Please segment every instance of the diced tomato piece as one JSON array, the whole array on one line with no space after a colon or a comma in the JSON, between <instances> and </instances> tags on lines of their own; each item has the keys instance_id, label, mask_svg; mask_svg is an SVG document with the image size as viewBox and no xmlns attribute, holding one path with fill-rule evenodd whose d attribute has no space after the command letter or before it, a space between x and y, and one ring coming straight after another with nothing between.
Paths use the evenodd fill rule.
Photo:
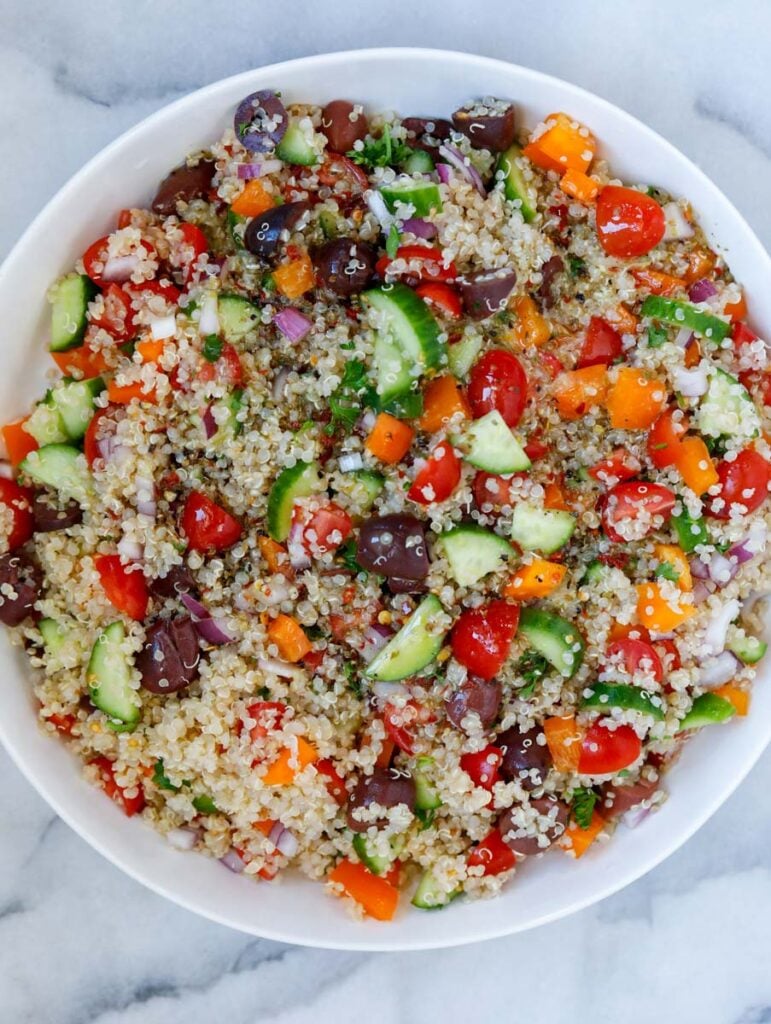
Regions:
<instances>
[{"instance_id":1,"label":"diced tomato piece","mask_svg":"<svg viewBox=\"0 0 771 1024\"><path fill-rule=\"evenodd\" d=\"M45 721L50 722L62 735L71 736L77 721L76 716L69 714L58 714L54 713L46 716Z\"/></svg>"},{"instance_id":2,"label":"diced tomato piece","mask_svg":"<svg viewBox=\"0 0 771 1024\"><path fill-rule=\"evenodd\" d=\"M90 321L94 326L104 329L118 341L124 341L133 336L135 328L134 318L130 294L118 284L112 283L106 286L102 293L103 310L100 316L94 318Z\"/></svg>"},{"instance_id":3,"label":"diced tomato piece","mask_svg":"<svg viewBox=\"0 0 771 1024\"><path fill-rule=\"evenodd\" d=\"M471 371L468 389L468 398L474 418L479 418L494 410L499 412L509 427L515 427L519 422L526 407L528 395L527 377L519 360L511 353L502 349L491 349L474 366Z\"/></svg>"},{"instance_id":4,"label":"diced tomato piece","mask_svg":"<svg viewBox=\"0 0 771 1024\"><path fill-rule=\"evenodd\" d=\"M612 642L607 649L608 660L616 663L620 661L621 666L626 673L631 676L638 672L643 671L651 675L657 683L661 683L663 679L663 667L658 654L652 645L644 640L627 637ZM609 664L605 671L612 671Z\"/></svg>"},{"instance_id":5,"label":"diced tomato piece","mask_svg":"<svg viewBox=\"0 0 771 1024\"><path fill-rule=\"evenodd\" d=\"M613 541L623 543L646 536L655 529L652 517L661 516L666 520L670 516L676 500L675 494L668 488L659 484L636 481L617 484L604 497L602 503L602 522L605 533ZM631 536L625 537L616 528L627 521L647 520L640 531L629 531Z\"/></svg>"},{"instance_id":6,"label":"diced tomato piece","mask_svg":"<svg viewBox=\"0 0 771 1024\"><path fill-rule=\"evenodd\" d=\"M404 706L386 703L383 714L383 723L389 737L402 751L410 756L414 755L415 731L416 727L425 724L433 719L433 715L429 709L414 700L408 700Z\"/></svg>"},{"instance_id":7,"label":"diced tomato piece","mask_svg":"<svg viewBox=\"0 0 771 1024\"><path fill-rule=\"evenodd\" d=\"M457 319L461 317L463 311L460 297L456 290L442 282L428 282L417 286L416 291L417 295L452 319Z\"/></svg>"},{"instance_id":8,"label":"diced tomato piece","mask_svg":"<svg viewBox=\"0 0 771 1024\"><path fill-rule=\"evenodd\" d=\"M137 794L129 797L124 789L116 782L114 772L114 765L107 757L99 756L88 763L99 769L100 783L104 791L123 811L126 816L130 817L140 812L145 807L145 799L143 791L139 786Z\"/></svg>"},{"instance_id":9,"label":"diced tomato piece","mask_svg":"<svg viewBox=\"0 0 771 1024\"><path fill-rule=\"evenodd\" d=\"M471 778L475 786L491 791L499 777L499 768L503 758L503 751L498 746L489 745L481 751L463 754L460 759L460 766Z\"/></svg>"},{"instance_id":10,"label":"diced tomato piece","mask_svg":"<svg viewBox=\"0 0 771 1024\"><path fill-rule=\"evenodd\" d=\"M146 616L149 600L148 586L143 572L139 568L124 565L119 555L97 555L93 560L107 598L114 607L136 621L143 621Z\"/></svg>"},{"instance_id":11,"label":"diced tomato piece","mask_svg":"<svg viewBox=\"0 0 771 1024\"><path fill-rule=\"evenodd\" d=\"M725 520L730 518L732 505L741 505L747 510L741 514L748 515L760 508L768 496L771 479L771 467L767 461L752 448L744 448L731 463L725 459L719 463L717 468L721 489L719 495L712 500L707 512L714 518Z\"/></svg>"},{"instance_id":12,"label":"diced tomato piece","mask_svg":"<svg viewBox=\"0 0 771 1024\"><path fill-rule=\"evenodd\" d=\"M509 478L479 470L475 475L472 485L472 489L476 505L481 511L482 505L490 505L497 507L512 504L511 483L521 474L516 474Z\"/></svg>"},{"instance_id":13,"label":"diced tomato piece","mask_svg":"<svg viewBox=\"0 0 771 1024\"><path fill-rule=\"evenodd\" d=\"M595 365L609 365L622 356L623 349L622 338L618 331L605 320L597 316L593 316L590 320L576 366L580 369Z\"/></svg>"},{"instance_id":14,"label":"diced tomato piece","mask_svg":"<svg viewBox=\"0 0 771 1024\"><path fill-rule=\"evenodd\" d=\"M413 244L399 247L396 252L395 259L404 260L417 265L414 269L410 268L409 274L417 275L422 282L440 282L453 281L457 276L457 270L452 260L445 266L443 250L430 246ZM389 257L385 256L376 262L376 271L380 277L385 277L387 271L393 262Z\"/></svg>"},{"instance_id":15,"label":"diced tomato piece","mask_svg":"<svg viewBox=\"0 0 771 1024\"><path fill-rule=\"evenodd\" d=\"M179 230L183 237L183 246L181 251L178 255L179 260L178 265L182 271L185 282L189 281L195 270L199 257L208 250L208 240L200 228L190 223L184 222L179 225Z\"/></svg>"},{"instance_id":16,"label":"diced tomato piece","mask_svg":"<svg viewBox=\"0 0 771 1024\"><path fill-rule=\"evenodd\" d=\"M578 768L579 774L602 775L622 771L637 760L640 755L642 747L641 741L632 727L627 725L620 725L612 729L607 728L601 720L591 725L584 736Z\"/></svg>"},{"instance_id":17,"label":"diced tomato piece","mask_svg":"<svg viewBox=\"0 0 771 1024\"><path fill-rule=\"evenodd\" d=\"M241 524L232 516L202 492L193 491L187 496L181 519L182 530L187 538L190 549L203 552L220 552L228 549L238 541L242 534Z\"/></svg>"},{"instance_id":18,"label":"diced tomato piece","mask_svg":"<svg viewBox=\"0 0 771 1024\"><path fill-rule=\"evenodd\" d=\"M22 487L13 480L0 477L0 503L4 505L10 514L10 531L6 538L9 551L14 551L31 538L34 530L34 518L32 512L32 493L29 489Z\"/></svg>"},{"instance_id":19,"label":"diced tomato piece","mask_svg":"<svg viewBox=\"0 0 771 1024\"><path fill-rule=\"evenodd\" d=\"M519 607L502 600L494 600L478 608L464 610L454 625L450 639L454 656L472 673L484 679L492 679L508 658L510 647L519 623Z\"/></svg>"},{"instance_id":20,"label":"diced tomato piece","mask_svg":"<svg viewBox=\"0 0 771 1024\"><path fill-rule=\"evenodd\" d=\"M205 382L216 380L230 387L238 388L244 384L244 373L242 364L237 351L231 343L224 343L219 357L214 363L204 359L198 372L198 379Z\"/></svg>"},{"instance_id":21,"label":"diced tomato piece","mask_svg":"<svg viewBox=\"0 0 771 1024\"><path fill-rule=\"evenodd\" d=\"M596 223L599 243L608 255L624 258L643 256L660 243L665 234L666 224L662 208L653 198L630 188L607 185L601 190L596 207Z\"/></svg>"},{"instance_id":22,"label":"diced tomato piece","mask_svg":"<svg viewBox=\"0 0 771 1024\"><path fill-rule=\"evenodd\" d=\"M302 535L305 548L311 554L320 554L335 550L341 546L350 534L353 526L350 516L336 504L331 502L314 512L310 516L302 525ZM302 521L305 512L297 506L293 511L293 524Z\"/></svg>"},{"instance_id":23,"label":"diced tomato piece","mask_svg":"<svg viewBox=\"0 0 771 1024\"><path fill-rule=\"evenodd\" d=\"M528 457L532 461L537 461L549 453L549 446L541 441L537 435L532 435L524 446L524 450Z\"/></svg>"},{"instance_id":24,"label":"diced tomato piece","mask_svg":"<svg viewBox=\"0 0 771 1024\"><path fill-rule=\"evenodd\" d=\"M288 709L287 705L278 701L259 701L246 706L246 713L249 719L255 720L255 725L250 728L250 738L252 742L256 743L268 736L272 732L280 729Z\"/></svg>"},{"instance_id":25,"label":"diced tomato piece","mask_svg":"<svg viewBox=\"0 0 771 1024\"><path fill-rule=\"evenodd\" d=\"M640 473L642 467L638 459L632 455L624 448L618 448L606 459L600 461L590 468L588 472L597 481L607 486L613 486L617 483L631 479Z\"/></svg>"},{"instance_id":26,"label":"diced tomato piece","mask_svg":"<svg viewBox=\"0 0 771 1024\"><path fill-rule=\"evenodd\" d=\"M566 369L561 360L549 352L540 351L538 355L539 360L542 364L552 380L554 380Z\"/></svg>"},{"instance_id":27,"label":"diced tomato piece","mask_svg":"<svg viewBox=\"0 0 771 1024\"><path fill-rule=\"evenodd\" d=\"M516 864L516 855L504 841L498 829L494 829L471 852L467 862L469 867L483 866L483 876L493 876L512 869Z\"/></svg>"},{"instance_id":28,"label":"diced tomato piece","mask_svg":"<svg viewBox=\"0 0 771 1024\"><path fill-rule=\"evenodd\" d=\"M460 481L461 473L461 464L450 443L444 440L434 448L429 457L418 471L414 481L407 494L409 500L425 505L446 500L453 492Z\"/></svg>"},{"instance_id":29,"label":"diced tomato piece","mask_svg":"<svg viewBox=\"0 0 771 1024\"><path fill-rule=\"evenodd\" d=\"M326 758L320 760L315 763L316 770L324 776L324 780L330 793L337 803L342 806L347 802L348 796L344 780L338 771L332 760Z\"/></svg>"},{"instance_id":30,"label":"diced tomato piece","mask_svg":"<svg viewBox=\"0 0 771 1024\"><path fill-rule=\"evenodd\" d=\"M656 641L653 646L659 656L665 674L676 670L681 667L681 660L678 648L673 640L669 639L662 639Z\"/></svg>"},{"instance_id":31,"label":"diced tomato piece","mask_svg":"<svg viewBox=\"0 0 771 1024\"><path fill-rule=\"evenodd\" d=\"M172 283L167 280L163 281L153 280L137 283L129 282L124 285L125 290L131 295L141 295L146 293L162 296L169 304L174 305L178 304L181 294L180 290Z\"/></svg>"},{"instance_id":32,"label":"diced tomato piece","mask_svg":"<svg viewBox=\"0 0 771 1024\"><path fill-rule=\"evenodd\" d=\"M655 421L649 432L647 442L647 454L654 466L660 469L667 468L674 465L679 459L681 451L681 442L688 429L688 419L673 407L663 412Z\"/></svg>"}]
</instances>

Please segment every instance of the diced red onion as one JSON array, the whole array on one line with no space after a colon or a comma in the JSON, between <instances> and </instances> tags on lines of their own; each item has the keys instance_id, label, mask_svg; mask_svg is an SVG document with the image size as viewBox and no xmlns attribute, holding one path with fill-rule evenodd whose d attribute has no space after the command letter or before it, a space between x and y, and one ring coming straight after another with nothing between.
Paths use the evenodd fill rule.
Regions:
<instances>
[{"instance_id":1,"label":"diced red onion","mask_svg":"<svg viewBox=\"0 0 771 1024\"><path fill-rule=\"evenodd\" d=\"M694 604L697 605L703 604L716 589L716 585L710 581L700 579L695 583L692 593Z\"/></svg>"},{"instance_id":2,"label":"diced red onion","mask_svg":"<svg viewBox=\"0 0 771 1024\"><path fill-rule=\"evenodd\" d=\"M685 215L677 202L669 202L662 207L665 219L665 231L664 240L669 241L675 241L684 240L690 238L694 235L694 229L692 224Z\"/></svg>"},{"instance_id":3,"label":"diced red onion","mask_svg":"<svg viewBox=\"0 0 771 1024\"><path fill-rule=\"evenodd\" d=\"M739 664L735 656L730 651L723 651L715 657L701 663L699 673L698 682L700 686L710 689L718 687L731 680L736 673Z\"/></svg>"},{"instance_id":4,"label":"diced red onion","mask_svg":"<svg viewBox=\"0 0 771 1024\"><path fill-rule=\"evenodd\" d=\"M120 556L132 562L139 562L143 560L144 556L144 546L139 542L124 536L120 540L117 545L117 551Z\"/></svg>"},{"instance_id":5,"label":"diced red onion","mask_svg":"<svg viewBox=\"0 0 771 1024\"><path fill-rule=\"evenodd\" d=\"M363 436L370 433L376 421L376 415L373 410L367 409L362 414L357 421L354 427L355 432Z\"/></svg>"},{"instance_id":6,"label":"diced red onion","mask_svg":"<svg viewBox=\"0 0 771 1024\"><path fill-rule=\"evenodd\" d=\"M200 829L180 828L173 829L166 834L167 842L177 850L187 851L193 848L200 837Z\"/></svg>"},{"instance_id":7,"label":"diced red onion","mask_svg":"<svg viewBox=\"0 0 771 1024\"><path fill-rule=\"evenodd\" d=\"M111 283L120 283L128 281L139 263L139 256L135 253L127 255L109 258L105 263L101 276L104 281Z\"/></svg>"},{"instance_id":8,"label":"diced red onion","mask_svg":"<svg viewBox=\"0 0 771 1024\"><path fill-rule=\"evenodd\" d=\"M481 196L486 197L486 190L481 177L476 169L460 151L454 146L447 144L442 144L439 148L439 152L461 175L467 181L478 191Z\"/></svg>"},{"instance_id":9,"label":"diced red onion","mask_svg":"<svg viewBox=\"0 0 771 1024\"><path fill-rule=\"evenodd\" d=\"M758 520L751 525L748 535L743 540L736 543L729 549L728 554L731 558L735 558L739 565L743 564L750 560L757 554L764 550L767 536L767 528L764 522Z\"/></svg>"},{"instance_id":10,"label":"diced red onion","mask_svg":"<svg viewBox=\"0 0 771 1024\"><path fill-rule=\"evenodd\" d=\"M257 662L258 668L264 672L270 672L282 678L290 679L294 679L298 677L302 671L300 667L276 658L260 658Z\"/></svg>"},{"instance_id":11,"label":"diced red onion","mask_svg":"<svg viewBox=\"0 0 771 1024\"><path fill-rule=\"evenodd\" d=\"M717 655L724 651L728 627L733 620L738 617L740 610L740 605L737 599L732 599L723 604L713 613L705 631L701 653L705 653Z\"/></svg>"},{"instance_id":12,"label":"diced red onion","mask_svg":"<svg viewBox=\"0 0 771 1024\"><path fill-rule=\"evenodd\" d=\"M249 180L280 171L283 165L281 161L277 160L267 160L257 163L239 164L237 168L237 177L241 180Z\"/></svg>"},{"instance_id":13,"label":"diced red onion","mask_svg":"<svg viewBox=\"0 0 771 1024\"><path fill-rule=\"evenodd\" d=\"M138 512L149 517L155 517L157 510L156 494L154 482L150 478L139 477L135 480L137 496L136 507Z\"/></svg>"},{"instance_id":14,"label":"diced red onion","mask_svg":"<svg viewBox=\"0 0 771 1024\"><path fill-rule=\"evenodd\" d=\"M631 829L638 827L645 818L647 818L651 811L651 807L645 805L645 801L639 805L628 810L621 816L620 821L627 827Z\"/></svg>"},{"instance_id":15,"label":"diced red onion","mask_svg":"<svg viewBox=\"0 0 771 1024\"><path fill-rule=\"evenodd\" d=\"M381 627L380 624L374 624L365 629L363 635L365 644L360 653L363 660L368 663L373 660L377 653L385 647L392 635L392 631L387 627Z\"/></svg>"},{"instance_id":16,"label":"diced red onion","mask_svg":"<svg viewBox=\"0 0 771 1024\"><path fill-rule=\"evenodd\" d=\"M451 177L451 170L448 164L439 163L436 168L440 181L445 184L449 184Z\"/></svg>"},{"instance_id":17,"label":"diced red onion","mask_svg":"<svg viewBox=\"0 0 771 1024\"><path fill-rule=\"evenodd\" d=\"M220 323L218 313L218 300L216 292L209 291L204 298L201 309L201 314L199 322L199 332L201 336L218 335L220 330Z\"/></svg>"},{"instance_id":18,"label":"diced red onion","mask_svg":"<svg viewBox=\"0 0 771 1024\"><path fill-rule=\"evenodd\" d=\"M391 228L396 222L396 217L389 211L381 193L376 190L368 190L365 194L365 200L370 211L378 221L384 234L388 234Z\"/></svg>"},{"instance_id":19,"label":"diced red onion","mask_svg":"<svg viewBox=\"0 0 771 1024\"><path fill-rule=\"evenodd\" d=\"M212 406L210 405L205 410L202 416L202 424L204 429L204 433L207 440L211 439L218 432L218 426L212 411Z\"/></svg>"},{"instance_id":20,"label":"diced red onion","mask_svg":"<svg viewBox=\"0 0 771 1024\"><path fill-rule=\"evenodd\" d=\"M311 564L311 559L304 542L303 532L303 525L300 521L296 520L291 524L289 535L287 539L287 548L290 564L293 569L300 571L309 568Z\"/></svg>"},{"instance_id":21,"label":"diced red onion","mask_svg":"<svg viewBox=\"0 0 771 1024\"><path fill-rule=\"evenodd\" d=\"M700 366L690 369L680 367L674 368L673 377L675 389L687 397L699 397L708 391L708 382L706 369Z\"/></svg>"},{"instance_id":22,"label":"diced red onion","mask_svg":"<svg viewBox=\"0 0 771 1024\"><path fill-rule=\"evenodd\" d=\"M176 320L174 315L170 315L161 318L157 318L151 321L150 326L151 333L154 340L163 340L167 338L173 337L176 331Z\"/></svg>"},{"instance_id":23,"label":"diced red onion","mask_svg":"<svg viewBox=\"0 0 771 1024\"><path fill-rule=\"evenodd\" d=\"M688 290L688 295L691 301L697 303L704 302L717 294L717 289L711 280L703 278L693 283Z\"/></svg>"},{"instance_id":24,"label":"diced red onion","mask_svg":"<svg viewBox=\"0 0 771 1024\"><path fill-rule=\"evenodd\" d=\"M403 683L397 682L393 682L377 681L372 686L372 691L379 701L387 701L395 697L408 696L409 692Z\"/></svg>"},{"instance_id":25,"label":"diced red onion","mask_svg":"<svg viewBox=\"0 0 771 1024\"><path fill-rule=\"evenodd\" d=\"M348 452L340 455L338 462L340 471L344 473L348 473L360 470L363 466L363 459L361 453L357 452Z\"/></svg>"},{"instance_id":26,"label":"diced red onion","mask_svg":"<svg viewBox=\"0 0 771 1024\"><path fill-rule=\"evenodd\" d=\"M681 348L685 348L694 336L692 331L688 327L683 327L678 332L674 340L675 345Z\"/></svg>"},{"instance_id":27,"label":"diced red onion","mask_svg":"<svg viewBox=\"0 0 771 1024\"><path fill-rule=\"evenodd\" d=\"M245 863L236 850L231 848L219 861L229 870L234 873L239 874L243 872L245 868Z\"/></svg>"},{"instance_id":28,"label":"diced red onion","mask_svg":"<svg viewBox=\"0 0 771 1024\"><path fill-rule=\"evenodd\" d=\"M286 307L273 316L273 322L290 342L297 342L303 339L313 327L312 322L298 310L290 307Z\"/></svg>"},{"instance_id":29,"label":"diced red onion","mask_svg":"<svg viewBox=\"0 0 771 1024\"><path fill-rule=\"evenodd\" d=\"M709 579L709 564L704 562L698 557L694 556L689 563L691 573L696 579L703 580Z\"/></svg>"},{"instance_id":30,"label":"diced red onion","mask_svg":"<svg viewBox=\"0 0 771 1024\"><path fill-rule=\"evenodd\" d=\"M719 586L724 586L733 579L738 570L738 563L719 552L715 552L710 559L709 568L709 577Z\"/></svg>"},{"instance_id":31,"label":"diced red onion","mask_svg":"<svg viewBox=\"0 0 771 1024\"><path fill-rule=\"evenodd\" d=\"M284 828L276 844L278 851L288 858L295 856L299 848L298 842L294 834L288 829Z\"/></svg>"},{"instance_id":32,"label":"diced red onion","mask_svg":"<svg viewBox=\"0 0 771 1024\"><path fill-rule=\"evenodd\" d=\"M278 402L283 398L290 372L290 368L286 366L282 366L278 371L274 379L271 392L274 401Z\"/></svg>"},{"instance_id":33,"label":"diced red onion","mask_svg":"<svg viewBox=\"0 0 771 1024\"><path fill-rule=\"evenodd\" d=\"M204 640L215 645L222 645L233 642L235 638L221 619L212 617L204 605L189 593L181 593L180 599L192 616L196 629Z\"/></svg>"},{"instance_id":34,"label":"diced red onion","mask_svg":"<svg viewBox=\"0 0 771 1024\"><path fill-rule=\"evenodd\" d=\"M427 240L435 237L437 233L437 229L436 225L422 218L409 218L402 223L402 231Z\"/></svg>"}]
</instances>

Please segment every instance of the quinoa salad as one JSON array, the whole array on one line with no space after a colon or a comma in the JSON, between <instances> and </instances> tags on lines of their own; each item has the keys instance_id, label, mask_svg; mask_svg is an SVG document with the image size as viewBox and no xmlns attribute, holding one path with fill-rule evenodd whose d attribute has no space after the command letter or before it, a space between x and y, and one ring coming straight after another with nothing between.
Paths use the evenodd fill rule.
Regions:
<instances>
[{"instance_id":1,"label":"quinoa salad","mask_svg":"<svg viewBox=\"0 0 771 1024\"><path fill-rule=\"evenodd\" d=\"M768 590L766 501L771 481L771 371L738 282L700 229L686 197L669 196L653 182L620 182L598 153L592 130L560 112L526 127L511 101L484 97L440 118L377 112L342 99L318 107L264 89L242 100L223 136L170 171L147 208L126 208L51 290L50 388L28 415L2 428L8 457L0 483L0 619L28 656L41 727L78 757L95 794L163 833L174 847L207 855L259 884L276 884L293 868L324 885L353 912L381 920L497 893L542 856L600 856L617 827L634 827L666 800L666 771L696 730L742 727L763 643L760 599Z\"/></svg>"}]
</instances>

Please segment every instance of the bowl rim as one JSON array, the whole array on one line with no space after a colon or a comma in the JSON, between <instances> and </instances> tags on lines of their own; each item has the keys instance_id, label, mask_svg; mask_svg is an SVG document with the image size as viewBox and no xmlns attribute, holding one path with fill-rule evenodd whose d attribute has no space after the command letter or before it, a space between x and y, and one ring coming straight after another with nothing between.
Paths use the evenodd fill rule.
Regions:
<instances>
[{"instance_id":1,"label":"bowl rim","mask_svg":"<svg viewBox=\"0 0 771 1024\"><path fill-rule=\"evenodd\" d=\"M733 793L754 766L771 739L771 720L764 736L756 736L740 766L685 825L622 876L554 910L533 915L526 922L492 922L461 938L449 931L427 941L389 940L385 932L374 937L368 932L355 942L301 936L302 929L276 925L253 930L214 910L201 908L193 898L175 891L153 878L152 874L128 862L120 851L116 853L92 829L89 823L63 807L27 757L25 749L0 718L0 740L19 771L70 828L100 854L146 888L180 906L215 923L270 940L316 948L369 951L402 951L446 948L511 935L550 923L597 903L641 878L687 842ZM278 75L300 66L321 73L327 65L346 60L364 63L367 59L390 60L441 60L471 65L481 73L514 71L536 84L559 88L584 99L628 125L638 138L651 140L668 159L680 164L719 205L745 236L743 241L753 247L753 257L765 265L767 275L771 276L771 258L749 224L722 190L684 153L656 131L624 109L585 88L559 78L513 62L457 50L426 47L391 46L343 50L301 57L257 67L206 84L164 105L126 130L97 152L54 193L15 242L0 266L0 288L14 263L33 242L39 223L47 221L79 186L80 180L110 163L114 153L158 123L200 102L205 95L243 83L247 87L255 73L274 72Z\"/></svg>"}]
</instances>

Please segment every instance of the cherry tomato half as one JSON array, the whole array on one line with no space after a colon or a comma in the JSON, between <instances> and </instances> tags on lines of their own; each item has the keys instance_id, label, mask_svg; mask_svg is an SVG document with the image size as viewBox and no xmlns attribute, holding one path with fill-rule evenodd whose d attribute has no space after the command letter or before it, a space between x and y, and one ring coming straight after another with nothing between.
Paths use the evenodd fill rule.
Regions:
<instances>
[{"instance_id":1,"label":"cherry tomato half","mask_svg":"<svg viewBox=\"0 0 771 1024\"><path fill-rule=\"evenodd\" d=\"M600 775L618 772L626 768L640 757L642 746L639 738L631 726L621 725L612 730L606 727L602 721L597 721L590 726L583 738L578 770L579 774Z\"/></svg>"},{"instance_id":2,"label":"cherry tomato half","mask_svg":"<svg viewBox=\"0 0 771 1024\"><path fill-rule=\"evenodd\" d=\"M641 539L656 528L651 517L660 516L668 519L675 504L676 496L670 489L662 485L640 481L631 481L619 484L612 488L603 499L601 516L604 531L611 540L620 543ZM616 528L623 523L633 524L625 536Z\"/></svg>"},{"instance_id":3,"label":"cherry tomato half","mask_svg":"<svg viewBox=\"0 0 771 1024\"><path fill-rule=\"evenodd\" d=\"M418 296L428 303L436 307L443 313L452 319L457 319L461 317L463 311L460 296L450 285L442 282L427 282L420 285L415 289Z\"/></svg>"},{"instance_id":4,"label":"cherry tomato half","mask_svg":"<svg viewBox=\"0 0 771 1024\"><path fill-rule=\"evenodd\" d=\"M742 505L747 511L741 514L750 514L759 508L768 496L771 479L771 466L752 448L746 448L739 452L734 462L723 460L718 464L717 469L721 487L720 494L712 502L708 508L708 514L714 518L726 520L730 517L732 505Z\"/></svg>"},{"instance_id":5,"label":"cherry tomato half","mask_svg":"<svg viewBox=\"0 0 771 1024\"><path fill-rule=\"evenodd\" d=\"M596 208L596 220L598 237L604 252L615 257L638 257L646 254L658 244L664 236L666 225L662 208L653 198L630 188L608 185L603 188L598 198Z\"/></svg>"},{"instance_id":6,"label":"cherry tomato half","mask_svg":"<svg viewBox=\"0 0 771 1024\"><path fill-rule=\"evenodd\" d=\"M185 281L189 281L195 270L199 257L208 250L208 241L202 230L195 225L183 221L179 226L179 230L182 236L182 244L174 255L173 265L181 269Z\"/></svg>"},{"instance_id":7,"label":"cherry tomato half","mask_svg":"<svg viewBox=\"0 0 771 1024\"><path fill-rule=\"evenodd\" d=\"M421 281L432 282L453 281L457 276L457 270L454 263L445 264L442 250L432 246L413 244L401 246L397 249L395 258L405 260L414 265L407 272L408 276L417 276ZM376 262L376 271L380 277L385 277L386 272L393 261L385 255Z\"/></svg>"},{"instance_id":8,"label":"cherry tomato half","mask_svg":"<svg viewBox=\"0 0 771 1024\"><path fill-rule=\"evenodd\" d=\"M496 508L512 504L512 482L519 474L508 478L480 470L475 475L472 485L472 491L476 505L481 510L483 506L491 505Z\"/></svg>"},{"instance_id":9,"label":"cherry tomato half","mask_svg":"<svg viewBox=\"0 0 771 1024\"><path fill-rule=\"evenodd\" d=\"M647 454L653 465L660 469L667 468L676 464L680 456L680 443L688 429L688 419L677 410L670 408L663 412L652 425L647 438Z\"/></svg>"},{"instance_id":10,"label":"cherry tomato half","mask_svg":"<svg viewBox=\"0 0 771 1024\"><path fill-rule=\"evenodd\" d=\"M9 551L14 551L28 541L34 532L34 520L31 508L31 492L10 479L0 478L0 503L8 509L11 517L11 526L7 541Z\"/></svg>"},{"instance_id":11,"label":"cherry tomato half","mask_svg":"<svg viewBox=\"0 0 771 1024\"><path fill-rule=\"evenodd\" d=\"M408 700L404 706L399 706L392 704L386 704L383 714L383 723L389 737L402 751L410 756L414 754L415 732L416 728L433 720L433 714L429 709L414 700Z\"/></svg>"},{"instance_id":12,"label":"cherry tomato half","mask_svg":"<svg viewBox=\"0 0 771 1024\"><path fill-rule=\"evenodd\" d=\"M302 527L303 544L310 554L322 554L326 552L335 550L343 544L351 532L352 528L352 520L348 514L335 503L331 502L312 513ZM294 511L300 517L303 513L299 508Z\"/></svg>"},{"instance_id":13,"label":"cherry tomato half","mask_svg":"<svg viewBox=\"0 0 771 1024\"><path fill-rule=\"evenodd\" d=\"M158 295L163 297L169 305L175 305L178 303L181 293L177 287L166 278L160 281L156 280L145 281L138 284L128 281L124 287L131 295Z\"/></svg>"},{"instance_id":14,"label":"cherry tomato half","mask_svg":"<svg viewBox=\"0 0 771 1024\"><path fill-rule=\"evenodd\" d=\"M624 448L618 448L607 458L597 463L588 470L590 476L602 484L612 486L616 484L633 478L640 473L642 467L638 459L632 455Z\"/></svg>"},{"instance_id":15,"label":"cherry tomato half","mask_svg":"<svg viewBox=\"0 0 771 1024\"><path fill-rule=\"evenodd\" d=\"M593 316L590 321L585 334L585 339L579 354L576 368L580 369L596 365L609 365L622 355L623 348L621 334L606 321L600 317Z\"/></svg>"},{"instance_id":16,"label":"cherry tomato half","mask_svg":"<svg viewBox=\"0 0 771 1024\"><path fill-rule=\"evenodd\" d=\"M503 758L503 752L500 748L493 745L489 745L483 750L462 755L459 762L461 769L469 775L475 786L492 791L493 787L499 778L499 768Z\"/></svg>"},{"instance_id":17,"label":"cherry tomato half","mask_svg":"<svg viewBox=\"0 0 771 1024\"><path fill-rule=\"evenodd\" d=\"M190 549L203 552L213 551L218 552L226 550L238 541L242 534L241 524L232 516L202 492L193 491L187 496L181 519L181 528L187 538Z\"/></svg>"},{"instance_id":18,"label":"cherry tomato half","mask_svg":"<svg viewBox=\"0 0 771 1024\"><path fill-rule=\"evenodd\" d=\"M479 418L494 410L499 412L509 427L514 427L519 423L527 403L527 377L519 360L511 353L502 349L493 349L486 353L472 368L468 390L468 398L474 418Z\"/></svg>"},{"instance_id":19,"label":"cherry tomato half","mask_svg":"<svg viewBox=\"0 0 771 1024\"><path fill-rule=\"evenodd\" d=\"M644 641L628 637L612 642L607 649L606 653L609 660L620 664L625 673L632 677L639 672L644 672L649 675L659 684L663 681L663 668L660 657L652 645ZM605 671L612 671L611 666L607 665Z\"/></svg>"},{"instance_id":20,"label":"cherry tomato half","mask_svg":"<svg viewBox=\"0 0 771 1024\"><path fill-rule=\"evenodd\" d=\"M454 626L451 635L451 645L455 658L472 673L486 680L493 679L508 657L511 644L517 630L519 619L519 607L502 600L495 600L482 607L463 611Z\"/></svg>"},{"instance_id":21,"label":"cherry tomato half","mask_svg":"<svg viewBox=\"0 0 771 1024\"><path fill-rule=\"evenodd\" d=\"M143 621L147 613L149 593L145 577L141 569L123 564L119 555L96 555L94 563L100 578L100 582L107 598L114 607L136 621Z\"/></svg>"},{"instance_id":22,"label":"cherry tomato half","mask_svg":"<svg viewBox=\"0 0 771 1024\"><path fill-rule=\"evenodd\" d=\"M516 855L504 841L498 829L493 829L471 852L467 862L469 867L483 866L483 875L488 876L496 875L514 868L516 861Z\"/></svg>"},{"instance_id":23,"label":"cherry tomato half","mask_svg":"<svg viewBox=\"0 0 771 1024\"><path fill-rule=\"evenodd\" d=\"M124 341L131 337L135 331L134 314L131 303L131 297L125 289L118 284L112 283L106 286L102 293L103 310L99 317L92 318L91 323L96 326L105 330L118 341Z\"/></svg>"},{"instance_id":24,"label":"cherry tomato half","mask_svg":"<svg viewBox=\"0 0 771 1024\"><path fill-rule=\"evenodd\" d=\"M414 481L407 494L409 500L425 505L446 500L452 494L461 478L461 464L450 443L443 441L436 446L424 464L418 471Z\"/></svg>"},{"instance_id":25,"label":"cherry tomato half","mask_svg":"<svg viewBox=\"0 0 771 1024\"><path fill-rule=\"evenodd\" d=\"M100 784L106 795L118 805L129 818L139 812L145 807L145 798L141 787L137 787L138 791L135 796L128 797L125 790L115 781L114 765L108 758L101 756L88 762L99 770Z\"/></svg>"}]
</instances>

